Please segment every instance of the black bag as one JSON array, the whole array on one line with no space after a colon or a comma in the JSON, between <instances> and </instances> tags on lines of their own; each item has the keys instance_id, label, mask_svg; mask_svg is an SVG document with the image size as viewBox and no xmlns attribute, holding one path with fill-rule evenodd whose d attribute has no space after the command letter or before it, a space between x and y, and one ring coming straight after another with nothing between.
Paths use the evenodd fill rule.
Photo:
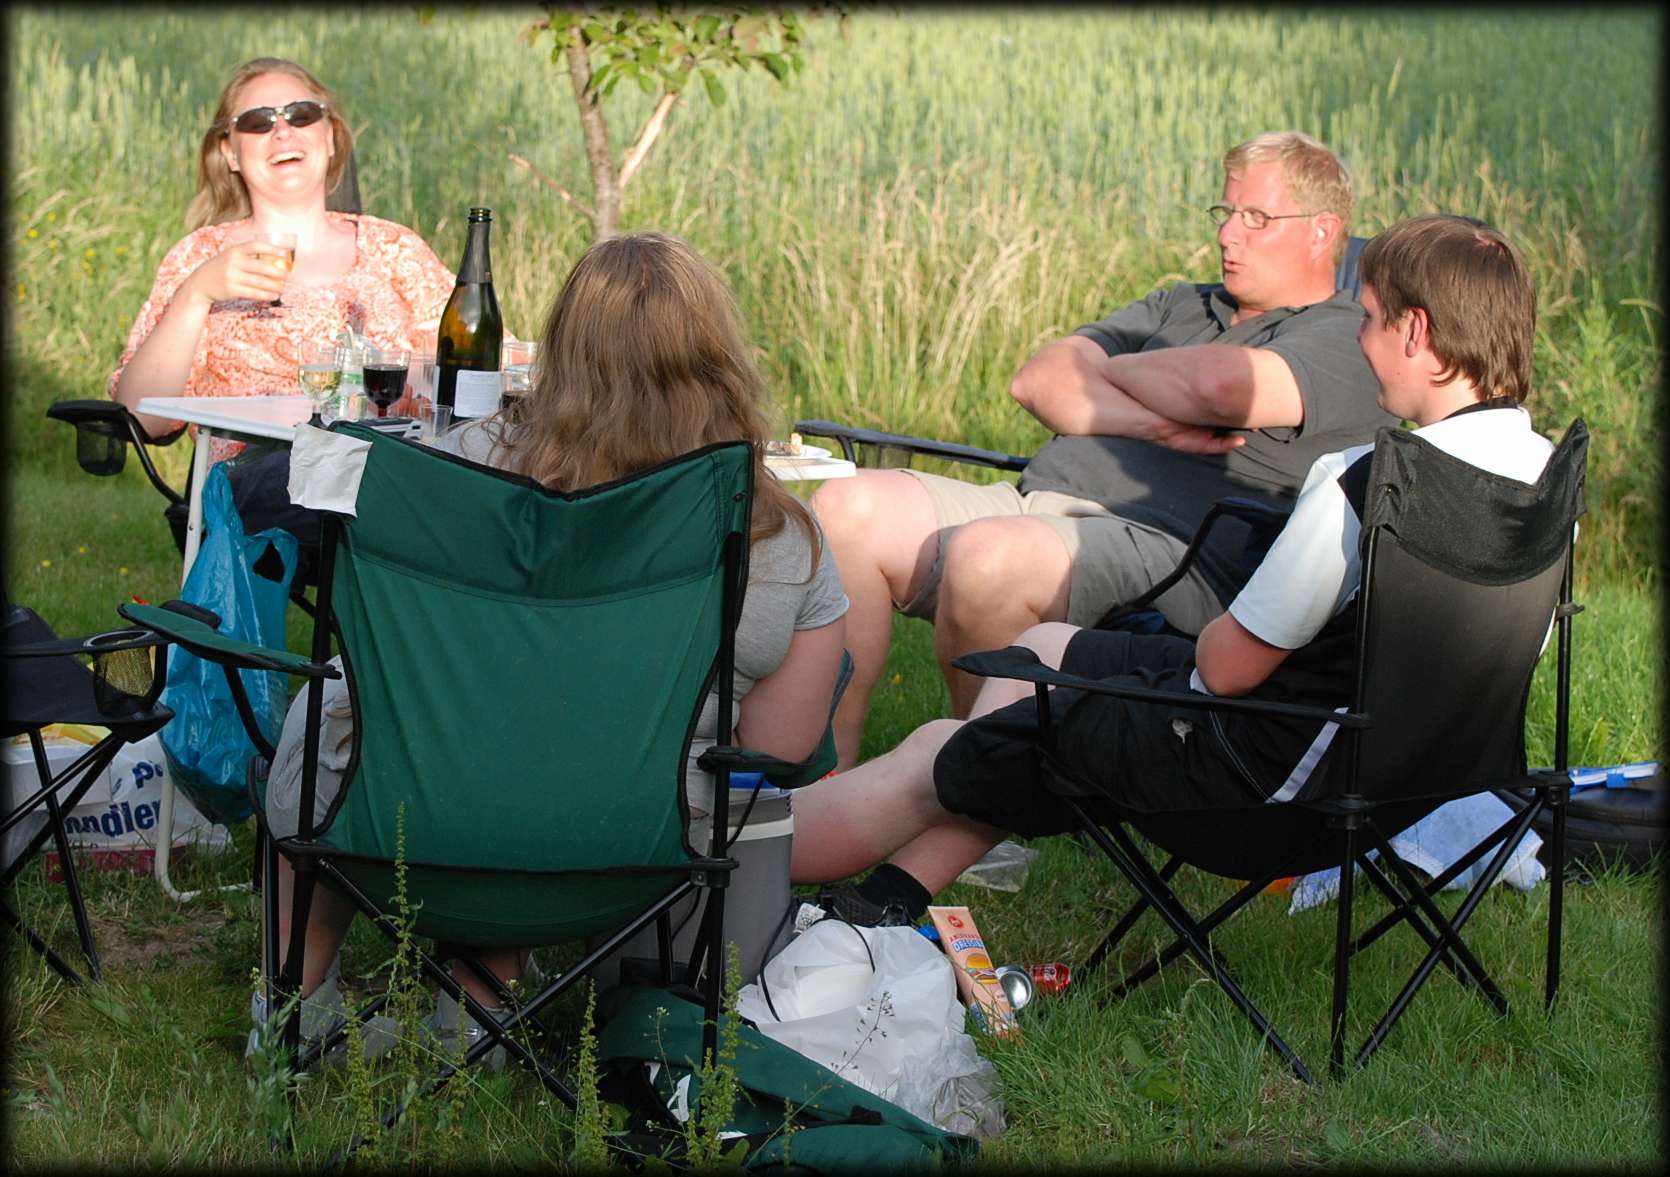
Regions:
<instances>
[{"instance_id":1,"label":"black bag","mask_svg":"<svg viewBox=\"0 0 1670 1177\"><path fill-rule=\"evenodd\" d=\"M744 1020L739 1025L735 1068L739 1095L727 1130L741 1133L747 1145L740 1164L745 1171L846 1172L861 1169L874 1173L927 1169L973 1161L980 1147L975 1139L941 1130L764 1035ZM703 1010L696 990L624 985L603 995L598 1050L603 1098L630 1108L635 1118L631 1130L613 1135L610 1143L627 1163L655 1156L679 1167L684 1144L683 1127L668 1108L682 1083L691 1116L697 1114L701 1093L696 1069L702 1045Z\"/></svg>"}]
</instances>

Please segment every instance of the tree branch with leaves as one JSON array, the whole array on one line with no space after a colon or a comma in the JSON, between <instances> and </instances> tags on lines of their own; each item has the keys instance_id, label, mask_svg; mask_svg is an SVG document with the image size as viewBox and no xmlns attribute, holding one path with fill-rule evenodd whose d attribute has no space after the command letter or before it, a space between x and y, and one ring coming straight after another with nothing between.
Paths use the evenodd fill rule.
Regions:
<instances>
[{"instance_id":1,"label":"tree branch with leaves","mask_svg":"<svg viewBox=\"0 0 1670 1177\"><path fill-rule=\"evenodd\" d=\"M577 108L592 186L592 202L583 201L515 153L509 159L552 189L591 223L594 241L618 232L625 191L666 129L670 116L693 80L699 79L710 104L720 106L727 100L722 71L760 66L783 86L804 68L802 13L789 10L675 8L661 4L652 11L594 9L546 5L547 17L530 25L521 35L532 46L548 32L553 38L551 61L566 67ZM601 105L622 82L631 82L648 95L658 95L657 102L617 164ZM846 13L841 12L842 34L846 34Z\"/></svg>"}]
</instances>

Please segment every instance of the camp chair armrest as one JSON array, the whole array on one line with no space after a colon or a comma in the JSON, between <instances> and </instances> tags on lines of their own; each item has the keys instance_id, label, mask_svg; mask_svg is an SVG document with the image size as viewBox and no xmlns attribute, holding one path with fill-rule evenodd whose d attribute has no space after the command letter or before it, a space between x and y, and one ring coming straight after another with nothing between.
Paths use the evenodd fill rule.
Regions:
<instances>
[{"instance_id":1,"label":"camp chair armrest","mask_svg":"<svg viewBox=\"0 0 1670 1177\"><path fill-rule=\"evenodd\" d=\"M46 411L48 417L79 427L90 424L116 428L124 432L136 443L164 446L172 443L184 433L187 427L183 424L178 428L159 436L150 436L138 425L137 418L123 404L110 400L88 399L53 402Z\"/></svg>"},{"instance_id":2,"label":"camp chair armrest","mask_svg":"<svg viewBox=\"0 0 1670 1177\"><path fill-rule=\"evenodd\" d=\"M704 771L712 773L722 768L734 772L760 773L773 788L794 789L809 784L825 775L833 765L833 744L827 741L831 755L819 755L825 750L822 744L806 761L797 762L787 761L752 749L723 745L708 748L698 758L698 766Z\"/></svg>"},{"instance_id":3,"label":"camp chair armrest","mask_svg":"<svg viewBox=\"0 0 1670 1177\"><path fill-rule=\"evenodd\" d=\"M165 640L147 629L126 628L102 633L83 638L61 639L23 645L8 645L0 649L0 655L6 658L21 657L42 657L83 654L95 655L133 649L155 647Z\"/></svg>"},{"instance_id":4,"label":"camp chair armrest","mask_svg":"<svg viewBox=\"0 0 1670 1177\"><path fill-rule=\"evenodd\" d=\"M1286 522L1289 510L1256 500L1238 496L1227 496L1213 503L1197 527L1183 555L1173 569L1134 599L1116 604L1093 627L1101 629L1118 629L1122 618L1148 609L1154 601L1183 579L1193 565L1208 536L1219 519L1228 516L1242 520L1254 531L1254 537L1248 543L1260 551L1267 549Z\"/></svg>"},{"instance_id":5,"label":"camp chair armrest","mask_svg":"<svg viewBox=\"0 0 1670 1177\"><path fill-rule=\"evenodd\" d=\"M835 711L852 676L854 665L849 652L843 648L839 668L829 707L829 721L818 744L806 758L798 762L788 762L755 750L726 745L709 748L698 757L698 765L703 771L712 772L722 768L735 772L760 772L773 787L788 790L808 785L828 774L836 766L837 758L833 728Z\"/></svg>"},{"instance_id":6,"label":"camp chair armrest","mask_svg":"<svg viewBox=\"0 0 1670 1177\"><path fill-rule=\"evenodd\" d=\"M1218 513L1231 515L1242 519L1255 526L1267 526L1277 529L1284 525L1290 513L1288 509L1272 505L1262 501L1238 496L1227 496L1215 502L1214 507ZM1203 520L1202 529L1208 526Z\"/></svg>"},{"instance_id":7,"label":"camp chair armrest","mask_svg":"<svg viewBox=\"0 0 1670 1177\"><path fill-rule=\"evenodd\" d=\"M124 604L117 606L120 615L204 659L230 668L268 670L314 678L341 678L341 672L329 664L316 663L300 655L240 641L218 633L205 619L215 616L185 602L171 602L163 606ZM177 607L183 605L189 613Z\"/></svg>"},{"instance_id":8,"label":"camp chair armrest","mask_svg":"<svg viewBox=\"0 0 1670 1177\"><path fill-rule=\"evenodd\" d=\"M1254 699L1216 696L1190 691L1171 691L1131 686L1121 681L1088 679L1058 671L1044 665L1031 650L1011 645L1001 650L980 652L953 658L952 665L966 672L983 677L1002 678L1073 689L1137 701L1212 711L1240 711L1264 715L1282 715L1334 723L1346 728L1366 728L1372 725L1367 716L1347 711L1334 711L1327 708Z\"/></svg>"},{"instance_id":9,"label":"camp chair armrest","mask_svg":"<svg viewBox=\"0 0 1670 1177\"><path fill-rule=\"evenodd\" d=\"M847 460L856 462L855 445L865 444L898 449L942 459L1012 471L1024 470L1030 458L966 445L848 426L820 419L798 421L794 428L797 433L836 440Z\"/></svg>"},{"instance_id":10,"label":"camp chair armrest","mask_svg":"<svg viewBox=\"0 0 1670 1177\"><path fill-rule=\"evenodd\" d=\"M186 431L185 425L160 436L151 437L140 424L136 416L122 404L108 400L68 400L55 402L47 408L47 417L73 425L77 432L132 445L141 462L148 480L173 505L183 507L188 500L163 479L149 453L149 446L168 446ZM113 468L95 468L81 459L78 442L78 460L90 474L114 474L122 467L119 460Z\"/></svg>"}]
</instances>

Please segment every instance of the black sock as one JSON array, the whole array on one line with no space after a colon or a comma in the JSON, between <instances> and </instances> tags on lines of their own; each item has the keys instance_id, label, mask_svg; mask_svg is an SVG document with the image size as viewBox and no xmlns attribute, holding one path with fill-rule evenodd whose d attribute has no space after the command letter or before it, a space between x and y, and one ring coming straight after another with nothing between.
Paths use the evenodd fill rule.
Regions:
<instances>
[{"instance_id":1,"label":"black sock","mask_svg":"<svg viewBox=\"0 0 1670 1177\"><path fill-rule=\"evenodd\" d=\"M892 900L901 904L911 920L920 919L932 897L922 884L907 872L888 861L880 865L856 887L858 895L880 907Z\"/></svg>"}]
</instances>

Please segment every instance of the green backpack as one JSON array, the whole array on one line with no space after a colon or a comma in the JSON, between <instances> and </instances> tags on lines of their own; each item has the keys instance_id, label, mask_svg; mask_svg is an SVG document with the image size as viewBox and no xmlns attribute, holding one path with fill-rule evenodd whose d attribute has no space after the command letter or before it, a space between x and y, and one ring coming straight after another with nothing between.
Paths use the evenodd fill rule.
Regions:
<instances>
[{"instance_id":1,"label":"green backpack","mask_svg":"<svg viewBox=\"0 0 1670 1177\"><path fill-rule=\"evenodd\" d=\"M837 1172L863 1168L871 1172L937 1168L972 1161L980 1149L976 1139L941 1130L768 1037L743 1020L739 1025L735 1068L739 1095L727 1130L740 1133L748 1144L740 1165L744 1171ZM694 989L626 985L603 995L598 1050L602 1097L630 1108L635 1119L631 1130L614 1135L611 1144L628 1159L658 1157L678 1167L684 1146L683 1127L668 1108L687 1076L686 1103L694 1116L701 1096L697 1067L701 1049L703 1010Z\"/></svg>"}]
</instances>

